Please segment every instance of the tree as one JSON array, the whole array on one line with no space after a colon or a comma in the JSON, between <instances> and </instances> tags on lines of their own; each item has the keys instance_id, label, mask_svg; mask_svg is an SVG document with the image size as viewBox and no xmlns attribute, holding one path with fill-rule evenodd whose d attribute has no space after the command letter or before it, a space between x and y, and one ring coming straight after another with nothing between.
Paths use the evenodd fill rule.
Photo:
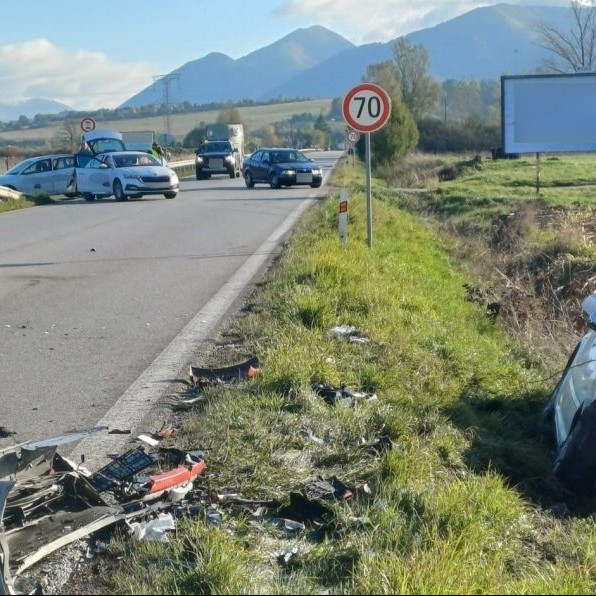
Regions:
<instances>
[{"instance_id":1,"label":"tree","mask_svg":"<svg viewBox=\"0 0 596 596\"><path fill-rule=\"evenodd\" d=\"M196 148L207 138L205 122L202 121L199 126L194 128L188 132L183 141L183 146L187 148Z\"/></svg>"},{"instance_id":2,"label":"tree","mask_svg":"<svg viewBox=\"0 0 596 596\"><path fill-rule=\"evenodd\" d=\"M378 131L371 134L371 151L373 155L373 162L375 166L382 166L401 159L407 155L416 146L419 136L417 125L408 109L398 97L393 97L392 102L392 108L390 117L386 125ZM357 145L357 151L360 157L364 157L365 148L364 143L364 134Z\"/></svg>"},{"instance_id":3,"label":"tree","mask_svg":"<svg viewBox=\"0 0 596 596\"><path fill-rule=\"evenodd\" d=\"M410 111L416 120L436 109L440 95L440 87L436 80L427 74L430 63L428 52L422 45L415 45L406 38L401 36L393 45L393 62L395 79L400 92L400 99Z\"/></svg>"},{"instance_id":4,"label":"tree","mask_svg":"<svg viewBox=\"0 0 596 596\"><path fill-rule=\"evenodd\" d=\"M79 147L81 143L81 131L79 123L74 120L65 120L52 139L52 145L65 151L66 152L75 152Z\"/></svg>"},{"instance_id":5,"label":"tree","mask_svg":"<svg viewBox=\"0 0 596 596\"><path fill-rule=\"evenodd\" d=\"M221 109L217 117L216 122L222 124L237 124L242 123L242 119L239 110L231 104L230 104Z\"/></svg>"},{"instance_id":6,"label":"tree","mask_svg":"<svg viewBox=\"0 0 596 596\"><path fill-rule=\"evenodd\" d=\"M572 15L570 31L563 31L554 25L543 23L539 25L538 30L540 37L539 46L553 53L555 57L544 61L544 65L548 70L557 73L589 71L594 72L596 65L596 1L583 2L578 0L571 0L570 4Z\"/></svg>"},{"instance_id":7,"label":"tree","mask_svg":"<svg viewBox=\"0 0 596 596\"><path fill-rule=\"evenodd\" d=\"M390 61L386 61L378 64L369 65L367 69L366 80L374 82L380 86L392 97L401 97L401 90L397 80L396 66L394 62Z\"/></svg>"}]
</instances>

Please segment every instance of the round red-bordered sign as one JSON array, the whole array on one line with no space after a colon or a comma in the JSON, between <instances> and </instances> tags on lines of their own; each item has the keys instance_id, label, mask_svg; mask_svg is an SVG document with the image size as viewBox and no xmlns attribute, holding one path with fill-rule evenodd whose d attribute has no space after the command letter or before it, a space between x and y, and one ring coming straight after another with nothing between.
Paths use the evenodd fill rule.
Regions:
<instances>
[{"instance_id":1,"label":"round red-bordered sign","mask_svg":"<svg viewBox=\"0 0 596 596\"><path fill-rule=\"evenodd\" d=\"M344 119L349 126L353 129L360 132L373 132L383 127L387 122L391 113L391 100L386 91L377 85L370 83L365 83L356 86L350 90L343 100L342 107L342 112Z\"/></svg>"},{"instance_id":2,"label":"round red-bordered sign","mask_svg":"<svg viewBox=\"0 0 596 596\"><path fill-rule=\"evenodd\" d=\"M88 132L94 130L96 125L94 119L88 117L83 119L82 118L80 125L83 132Z\"/></svg>"}]
</instances>

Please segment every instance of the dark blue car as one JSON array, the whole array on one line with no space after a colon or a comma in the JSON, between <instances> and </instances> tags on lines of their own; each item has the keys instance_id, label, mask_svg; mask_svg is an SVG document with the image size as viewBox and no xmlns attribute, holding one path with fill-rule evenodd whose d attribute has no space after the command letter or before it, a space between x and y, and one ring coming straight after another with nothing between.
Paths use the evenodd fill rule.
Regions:
<instances>
[{"instance_id":1,"label":"dark blue car","mask_svg":"<svg viewBox=\"0 0 596 596\"><path fill-rule=\"evenodd\" d=\"M247 187L252 188L255 183L267 183L273 188L277 188L299 184L311 185L314 189L322 185L322 167L296 149L286 148L265 148L256 151L244 161L243 168L244 179Z\"/></svg>"}]
</instances>

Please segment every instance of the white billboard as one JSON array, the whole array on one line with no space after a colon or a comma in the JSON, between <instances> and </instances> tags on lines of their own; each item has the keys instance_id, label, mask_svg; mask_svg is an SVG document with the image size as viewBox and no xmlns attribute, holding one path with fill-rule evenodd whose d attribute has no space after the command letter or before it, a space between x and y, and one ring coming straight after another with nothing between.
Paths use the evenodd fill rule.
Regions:
<instances>
[{"instance_id":1,"label":"white billboard","mask_svg":"<svg viewBox=\"0 0 596 596\"><path fill-rule=\"evenodd\" d=\"M503 148L505 153L526 153L596 151L596 74L583 74L557 75L501 76L501 92Z\"/></svg>"}]
</instances>

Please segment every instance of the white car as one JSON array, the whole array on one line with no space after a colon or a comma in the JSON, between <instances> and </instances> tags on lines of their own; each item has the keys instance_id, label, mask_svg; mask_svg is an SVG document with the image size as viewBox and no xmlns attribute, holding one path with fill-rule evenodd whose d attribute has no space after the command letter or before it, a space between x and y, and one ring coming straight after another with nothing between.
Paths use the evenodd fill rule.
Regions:
<instances>
[{"instance_id":1,"label":"white car","mask_svg":"<svg viewBox=\"0 0 596 596\"><path fill-rule=\"evenodd\" d=\"M69 187L70 192L74 189L87 200L114 195L116 201L123 201L129 198L139 198L145 195L163 194L165 198L171 199L176 197L179 189L179 180L175 171L160 164L155 157L145 152L125 151L116 151L97 155L88 160L84 167L76 167L75 179Z\"/></svg>"},{"instance_id":2,"label":"white car","mask_svg":"<svg viewBox=\"0 0 596 596\"><path fill-rule=\"evenodd\" d=\"M65 194L70 197L75 195L67 191L67 187L72 177L72 173L76 163L75 155L69 154L60 154L58 155L45 155L27 159L17 164L0 177L0 186L4 186L31 196L42 195L54 195Z\"/></svg>"},{"instance_id":3,"label":"white car","mask_svg":"<svg viewBox=\"0 0 596 596\"><path fill-rule=\"evenodd\" d=\"M544 416L554 418L555 434L558 449L553 468L554 474L573 488L593 493L596 488L596 294L591 294L583 301L583 311L586 316L589 328L572 352L565 369L544 410Z\"/></svg>"}]
</instances>

